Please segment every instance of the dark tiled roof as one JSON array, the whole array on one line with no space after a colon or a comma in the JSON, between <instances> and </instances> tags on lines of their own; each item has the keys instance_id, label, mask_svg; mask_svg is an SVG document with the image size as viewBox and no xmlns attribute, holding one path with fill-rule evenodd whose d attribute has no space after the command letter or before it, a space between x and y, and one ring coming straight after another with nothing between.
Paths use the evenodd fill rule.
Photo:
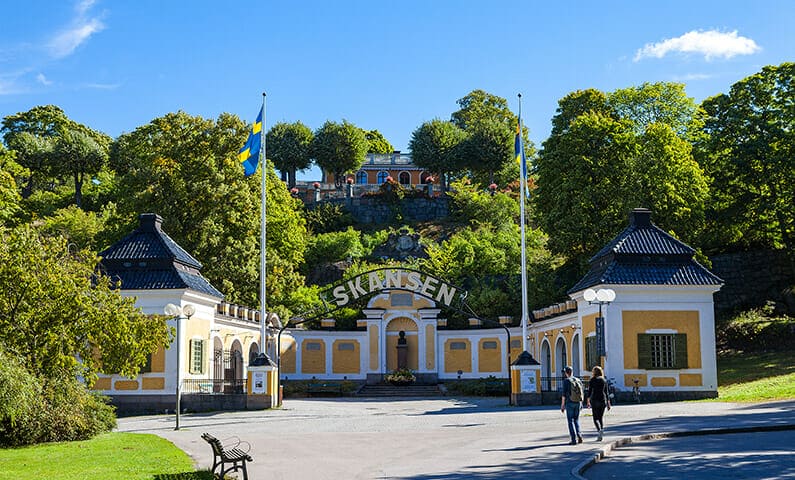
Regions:
<instances>
[{"instance_id":1,"label":"dark tiled roof","mask_svg":"<svg viewBox=\"0 0 795 480\"><path fill-rule=\"evenodd\" d=\"M99 254L103 259L114 260L131 260L172 259L197 269L202 269L201 263L189 254L164 232L160 230L158 224L157 228L149 228L143 225L104 251Z\"/></svg>"},{"instance_id":2,"label":"dark tiled roof","mask_svg":"<svg viewBox=\"0 0 795 480\"><path fill-rule=\"evenodd\" d=\"M163 219L154 214L141 214L140 219L140 226L130 234L101 253L101 272L113 279L121 282L121 288L125 290L156 289L190 289L223 299L223 295L200 274L201 264L159 228Z\"/></svg>"},{"instance_id":3,"label":"dark tiled roof","mask_svg":"<svg viewBox=\"0 0 795 480\"><path fill-rule=\"evenodd\" d=\"M129 290L184 289L189 289L216 297L223 298L223 294L216 289L200 275L174 269L164 270L127 270L116 269L104 272L114 281L120 281L122 289Z\"/></svg>"},{"instance_id":4,"label":"dark tiled roof","mask_svg":"<svg viewBox=\"0 0 795 480\"><path fill-rule=\"evenodd\" d=\"M651 211L636 208L630 215L630 225L590 259L591 269L568 293L576 292L600 284L665 285L721 285L723 281L693 259L694 249L678 240L651 223L650 219Z\"/></svg>"}]
</instances>

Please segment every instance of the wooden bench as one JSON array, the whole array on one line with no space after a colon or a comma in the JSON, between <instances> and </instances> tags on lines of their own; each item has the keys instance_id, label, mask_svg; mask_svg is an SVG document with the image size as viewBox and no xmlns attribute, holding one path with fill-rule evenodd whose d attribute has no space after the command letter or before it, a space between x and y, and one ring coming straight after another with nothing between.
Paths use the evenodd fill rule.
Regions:
<instances>
[{"instance_id":1,"label":"wooden bench","mask_svg":"<svg viewBox=\"0 0 795 480\"><path fill-rule=\"evenodd\" d=\"M329 394L342 395L343 391L342 384L334 382L327 382L323 383L312 383L308 384L307 389L307 394L313 395L314 394L321 394L325 395Z\"/></svg>"},{"instance_id":2,"label":"wooden bench","mask_svg":"<svg viewBox=\"0 0 795 480\"><path fill-rule=\"evenodd\" d=\"M242 443L249 444L236 439L235 445L230 447L222 445L221 441L207 433L201 435L202 439L211 445L214 456L212 471L215 476L217 468L218 470L218 479L224 479L226 474L235 471L241 470L243 474L243 480L247 480L247 476L246 461L254 461L248 453L250 446L244 451L240 447ZM226 468L225 465L231 465Z\"/></svg>"}]
</instances>

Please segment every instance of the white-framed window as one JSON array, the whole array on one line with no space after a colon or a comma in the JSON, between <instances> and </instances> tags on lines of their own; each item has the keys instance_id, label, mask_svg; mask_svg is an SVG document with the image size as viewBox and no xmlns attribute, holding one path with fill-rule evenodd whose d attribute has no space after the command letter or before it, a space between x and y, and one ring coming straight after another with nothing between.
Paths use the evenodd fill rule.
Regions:
<instances>
[{"instance_id":1,"label":"white-framed window","mask_svg":"<svg viewBox=\"0 0 795 480\"><path fill-rule=\"evenodd\" d=\"M362 185L367 184L368 182L368 176L366 171L362 170L360 170L356 175L356 183Z\"/></svg>"},{"instance_id":2,"label":"white-framed window","mask_svg":"<svg viewBox=\"0 0 795 480\"><path fill-rule=\"evenodd\" d=\"M404 172L400 172L399 177L399 182L400 184L405 186L410 185L411 181L411 178L409 173L405 171Z\"/></svg>"},{"instance_id":3,"label":"white-framed window","mask_svg":"<svg viewBox=\"0 0 795 480\"><path fill-rule=\"evenodd\" d=\"M201 339L190 339L189 364L189 373L194 374L200 374L204 373L205 341Z\"/></svg>"},{"instance_id":4,"label":"white-framed window","mask_svg":"<svg viewBox=\"0 0 795 480\"><path fill-rule=\"evenodd\" d=\"M688 368L687 339L687 335L680 333L646 333L642 334L638 334L638 358L639 368L652 369L681 369Z\"/></svg>"},{"instance_id":5,"label":"white-framed window","mask_svg":"<svg viewBox=\"0 0 795 480\"><path fill-rule=\"evenodd\" d=\"M386 178L390 175L387 171L379 171L377 175L377 184L380 185L386 182Z\"/></svg>"}]
</instances>

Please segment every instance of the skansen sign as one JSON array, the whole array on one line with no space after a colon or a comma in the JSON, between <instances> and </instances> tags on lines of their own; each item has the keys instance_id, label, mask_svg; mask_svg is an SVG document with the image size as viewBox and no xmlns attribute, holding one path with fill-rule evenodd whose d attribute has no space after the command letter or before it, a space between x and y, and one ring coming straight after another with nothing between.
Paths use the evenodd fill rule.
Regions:
<instances>
[{"instance_id":1,"label":"skansen sign","mask_svg":"<svg viewBox=\"0 0 795 480\"><path fill-rule=\"evenodd\" d=\"M414 270L384 268L363 273L330 289L331 299L338 307L342 307L353 301L377 292L400 290L415 293L450 307L455 302L461 302L466 297L467 292L428 274Z\"/></svg>"}]
</instances>

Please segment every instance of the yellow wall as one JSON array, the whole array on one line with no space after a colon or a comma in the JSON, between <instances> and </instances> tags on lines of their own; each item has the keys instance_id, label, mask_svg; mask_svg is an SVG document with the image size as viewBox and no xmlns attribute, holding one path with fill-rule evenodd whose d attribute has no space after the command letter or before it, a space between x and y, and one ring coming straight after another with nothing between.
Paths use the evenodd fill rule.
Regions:
<instances>
[{"instance_id":1,"label":"yellow wall","mask_svg":"<svg viewBox=\"0 0 795 480\"><path fill-rule=\"evenodd\" d=\"M142 390L160 390L164 389L165 383L164 378L152 378L144 377L142 380Z\"/></svg>"},{"instance_id":2,"label":"yellow wall","mask_svg":"<svg viewBox=\"0 0 795 480\"><path fill-rule=\"evenodd\" d=\"M425 334L425 339L426 343L425 347L426 369L431 370L435 368L435 347L436 343L435 334L435 330L436 330L434 325L426 325Z\"/></svg>"},{"instance_id":3,"label":"yellow wall","mask_svg":"<svg viewBox=\"0 0 795 480\"><path fill-rule=\"evenodd\" d=\"M359 373L360 369L360 345L358 341L354 340L337 340L333 342L332 349L332 356L333 360L332 365L332 373L338 373L342 374L349 373ZM339 344L353 344L353 350L339 350Z\"/></svg>"},{"instance_id":4,"label":"yellow wall","mask_svg":"<svg viewBox=\"0 0 795 480\"><path fill-rule=\"evenodd\" d=\"M294 342L286 347L282 346L283 350L281 354L280 361L281 362L280 367L281 373L296 373L296 347Z\"/></svg>"},{"instance_id":5,"label":"yellow wall","mask_svg":"<svg viewBox=\"0 0 795 480\"><path fill-rule=\"evenodd\" d=\"M111 388L111 377L102 377L97 379L92 388L96 390L110 390Z\"/></svg>"},{"instance_id":6,"label":"yellow wall","mask_svg":"<svg viewBox=\"0 0 795 480\"><path fill-rule=\"evenodd\" d=\"M464 372L472 372L471 355L471 344L468 338L451 338L446 340L444 349L445 361L445 372L450 373L454 373L460 370ZM454 342L462 342L466 344L466 348L461 350L450 350L450 344Z\"/></svg>"},{"instance_id":7,"label":"yellow wall","mask_svg":"<svg viewBox=\"0 0 795 480\"><path fill-rule=\"evenodd\" d=\"M137 390L139 385L138 380L117 380L114 385L116 390Z\"/></svg>"},{"instance_id":8,"label":"yellow wall","mask_svg":"<svg viewBox=\"0 0 795 480\"><path fill-rule=\"evenodd\" d=\"M676 385L676 378L668 377L653 377L651 380L651 385L655 387L670 387Z\"/></svg>"},{"instance_id":9,"label":"yellow wall","mask_svg":"<svg viewBox=\"0 0 795 480\"><path fill-rule=\"evenodd\" d=\"M165 371L165 351L163 347L158 347L156 351L152 355L151 368L151 372L156 373L160 373Z\"/></svg>"},{"instance_id":10,"label":"yellow wall","mask_svg":"<svg viewBox=\"0 0 795 480\"><path fill-rule=\"evenodd\" d=\"M648 380L646 374L624 374L624 385L628 387L634 387L634 379L639 379L638 386L641 387L648 386Z\"/></svg>"},{"instance_id":11,"label":"yellow wall","mask_svg":"<svg viewBox=\"0 0 795 480\"><path fill-rule=\"evenodd\" d=\"M679 376L679 380L680 386L703 386L703 379L701 374L691 374L681 373Z\"/></svg>"},{"instance_id":12,"label":"yellow wall","mask_svg":"<svg viewBox=\"0 0 795 480\"><path fill-rule=\"evenodd\" d=\"M369 328L369 344L370 356L369 367L371 371L379 370L379 328L375 325L371 325Z\"/></svg>"},{"instance_id":13,"label":"yellow wall","mask_svg":"<svg viewBox=\"0 0 795 480\"><path fill-rule=\"evenodd\" d=\"M302 373L325 373L326 369L325 354L326 349L325 342L320 339L305 339L302 343L301 349L302 369ZM320 343L320 350L309 350L307 347L309 343Z\"/></svg>"},{"instance_id":14,"label":"yellow wall","mask_svg":"<svg viewBox=\"0 0 795 480\"><path fill-rule=\"evenodd\" d=\"M624 352L624 369L638 369L638 354L637 335L651 329L670 329L687 335L688 368L701 368L699 316L697 311L622 311Z\"/></svg>"},{"instance_id":15,"label":"yellow wall","mask_svg":"<svg viewBox=\"0 0 795 480\"><path fill-rule=\"evenodd\" d=\"M479 340L478 347L478 372L494 372L501 371L501 361L502 355L500 339L491 337L493 338L483 338ZM498 348L494 349L484 349L483 344L488 341L496 342Z\"/></svg>"}]
</instances>

